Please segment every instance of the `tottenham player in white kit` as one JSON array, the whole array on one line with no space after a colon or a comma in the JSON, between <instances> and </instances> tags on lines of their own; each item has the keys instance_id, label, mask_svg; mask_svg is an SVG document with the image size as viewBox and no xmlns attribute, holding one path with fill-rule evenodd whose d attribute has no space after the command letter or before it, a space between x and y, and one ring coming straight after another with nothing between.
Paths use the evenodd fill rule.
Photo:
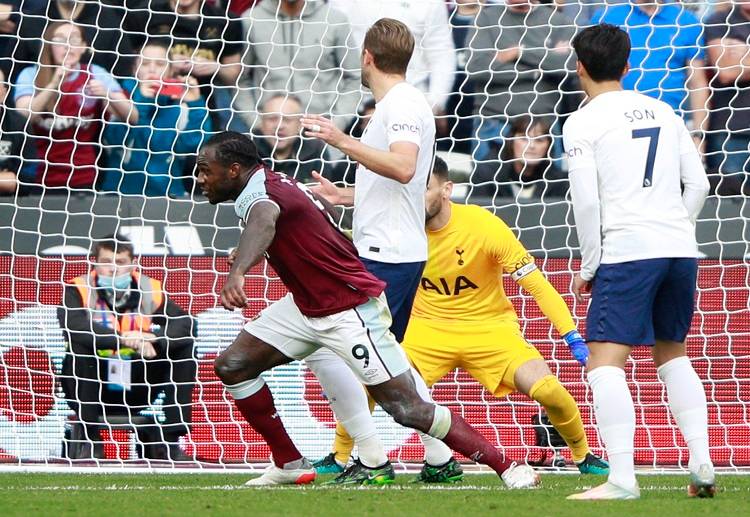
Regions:
<instances>
[{"instance_id":1,"label":"tottenham player in white kit","mask_svg":"<svg viewBox=\"0 0 750 517\"><path fill-rule=\"evenodd\" d=\"M633 345L650 345L659 378L666 386L670 409L690 450L690 495L712 496L715 491L713 466L709 455L706 399L702 384L687 357L685 343L694 310L698 253L694 224L710 188L699 154L682 119L665 103L621 87L620 79L627 71L630 42L627 33L612 25L603 24L583 29L572 41L578 59L577 71L588 98L586 105L570 116L562 131L568 160L571 193L582 258L580 273L574 279L573 292L580 303L584 292L592 290L587 319L587 340L589 344L588 379L592 391L597 425L608 454L610 473L607 483L568 498L573 499L636 499L640 495L634 469L635 412L624 369Z\"/></svg>"},{"instance_id":2,"label":"tottenham player in white kit","mask_svg":"<svg viewBox=\"0 0 750 517\"><path fill-rule=\"evenodd\" d=\"M362 85L371 89L377 106L360 141L343 134L326 118L309 115L301 120L309 135L318 137L358 162L354 188L339 188L315 173L321 185L314 191L335 205L353 206L353 241L367 270L386 283L386 297L392 317L391 329L397 341L402 342L418 284L427 256L427 240L424 228L424 195L429 175L434 147L435 129L432 112L423 94L405 80L405 73L414 49L414 37L406 26L394 20L382 19L369 29L363 43L361 62ZM395 474L383 448L370 413L366 395L355 376L345 373L341 358L321 350L306 359L306 363L319 380L337 418L357 443L360 462L350 466L351 472L343 472L343 465L331 465L347 483L385 484L393 481Z\"/></svg>"},{"instance_id":3,"label":"tottenham player in white kit","mask_svg":"<svg viewBox=\"0 0 750 517\"><path fill-rule=\"evenodd\" d=\"M371 90L376 101L376 109L360 141L342 133L331 121L321 116L307 115L301 120L307 134L319 138L359 163L354 188L338 188L317 173L312 174L321 184L314 191L333 204L354 206L353 221L353 239L359 255L367 270L386 283L386 296L392 317L390 328L399 343L403 339L416 292L427 257L427 239L425 229L425 193L432 167L435 142L435 125L432 110L424 95L404 79L415 45L413 36L403 22L383 17L368 30L364 40L361 61L362 84ZM383 484L393 481L394 472L380 441L368 407L366 393L338 356L322 351L307 357L306 363L319 379L337 417L355 441L359 454L359 459L337 478L337 484ZM537 485L538 477L529 466L510 464L501 477L509 487L517 488ZM436 468L455 463L450 449L437 439L423 434L422 439L428 452L426 456ZM424 399L429 400L429 392L421 377L412 370L417 388Z\"/></svg>"}]
</instances>

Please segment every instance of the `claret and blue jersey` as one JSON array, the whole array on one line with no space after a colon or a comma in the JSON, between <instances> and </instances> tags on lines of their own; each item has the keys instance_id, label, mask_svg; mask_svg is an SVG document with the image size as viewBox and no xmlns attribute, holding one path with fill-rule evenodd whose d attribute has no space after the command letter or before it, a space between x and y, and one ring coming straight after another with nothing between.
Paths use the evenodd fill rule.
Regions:
<instances>
[{"instance_id":1,"label":"claret and blue jersey","mask_svg":"<svg viewBox=\"0 0 750 517\"><path fill-rule=\"evenodd\" d=\"M317 200L307 187L293 179L260 166L250 177L246 186L235 202L235 212L241 220L246 221L252 207L261 202L273 203L279 208L280 214L276 223L276 234L267 252L268 261L294 297L294 301L304 315L312 317L327 316L365 303L370 298L378 297L383 291L384 283L365 270L352 243L337 229L321 202Z\"/></svg>"}]
</instances>

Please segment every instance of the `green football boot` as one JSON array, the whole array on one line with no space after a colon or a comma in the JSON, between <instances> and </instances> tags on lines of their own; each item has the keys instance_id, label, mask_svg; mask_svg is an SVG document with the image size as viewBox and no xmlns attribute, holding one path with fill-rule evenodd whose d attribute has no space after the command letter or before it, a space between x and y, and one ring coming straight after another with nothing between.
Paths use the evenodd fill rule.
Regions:
<instances>
[{"instance_id":1,"label":"green football boot","mask_svg":"<svg viewBox=\"0 0 750 517\"><path fill-rule=\"evenodd\" d=\"M314 462L313 466L318 474L339 474L344 471L344 467L337 462L335 458L335 453L330 453L330 454L321 459Z\"/></svg>"},{"instance_id":2,"label":"green football boot","mask_svg":"<svg viewBox=\"0 0 750 517\"><path fill-rule=\"evenodd\" d=\"M586 456L584 460L576 464L579 470L582 474L605 475L609 475L609 465L606 461L590 452Z\"/></svg>"},{"instance_id":3,"label":"green football boot","mask_svg":"<svg viewBox=\"0 0 750 517\"><path fill-rule=\"evenodd\" d=\"M324 485L348 486L361 485L387 485L395 482L395 472L392 465L389 461L379 467L371 468L362 464L358 458L353 463L346 468L340 475L333 480L329 481Z\"/></svg>"},{"instance_id":4,"label":"green football boot","mask_svg":"<svg viewBox=\"0 0 750 517\"><path fill-rule=\"evenodd\" d=\"M433 466L425 463L421 471L414 482L429 483L455 483L463 480L464 474L460 463L452 457L448 462L441 466Z\"/></svg>"}]
</instances>

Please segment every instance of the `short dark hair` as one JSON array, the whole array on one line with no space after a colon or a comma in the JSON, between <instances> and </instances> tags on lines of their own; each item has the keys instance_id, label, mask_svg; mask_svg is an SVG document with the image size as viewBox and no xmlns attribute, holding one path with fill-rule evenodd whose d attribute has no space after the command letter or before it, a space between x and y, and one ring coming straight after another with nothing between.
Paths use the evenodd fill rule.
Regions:
<instances>
[{"instance_id":1,"label":"short dark hair","mask_svg":"<svg viewBox=\"0 0 750 517\"><path fill-rule=\"evenodd\" d=\"M435 156L433 166L432 173L442 184L449 180L449 168L447 164L443 159L438 156Z\"/></svg>"},{"instance_id":2,"label":"short dark hair","mask_svg":"<svg viewBox=\"0 0 750 517\"><path fill-rule=\"evenodd\" d=\"M233 131L224 131L214 135L204 144L204 148L212 148L215 150L214 157L222 166L229 167L233 164L237 163L245 167L252 167L263 163L256 146L249 136Z\"/></svg>"},{"instance_id":3,"label":"short dark hair","mask_svg":"<svg viewBox=\"0 0 750 517\"><path fill-rule=\"evenodd\" d=\"M415 46L415 39L408 27L402 22L389 18L381 18L368 29L364 39L363 48L372 54L376 68L382 72L394 74L405 74Z\"/></svg>"},{"instance_id":4,"label":"short dark hair","mask_svg":"<svg viewBox=\"0 0 750 517\"><path fill-rule=\"evenodd\" d=\"M119 233L110 234L96 240L93 245L92 250L92 254L94 257L98 257L101 250L106 250L111 251L116 254L127 252L133 259L134 255L134 248L131 241L127 238Z\"/></svg>"},{"instance_id":5,"label":"short dark hair","mask_svg":"<svg viewBox=\"0 0 750 517\"><path fill-rule=\"evenodd\" d=\"M577 58L592 79L597 82L621 80L628 62L631 48L630 39L627 33L615 25L607 24L600 24L588 27L577 34L572 41L572 45L576 52Z\"/></svg>"}]
</instances>

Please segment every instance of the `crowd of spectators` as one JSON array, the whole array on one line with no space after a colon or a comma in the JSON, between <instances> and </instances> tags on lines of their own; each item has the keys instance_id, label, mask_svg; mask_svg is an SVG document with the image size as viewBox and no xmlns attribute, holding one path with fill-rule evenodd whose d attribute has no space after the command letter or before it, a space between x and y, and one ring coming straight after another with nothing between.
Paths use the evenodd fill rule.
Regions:
<instances>
[{"instance_id":1,"label":"crowd of spectators","mask_svg":"<svg viewBox=\"0 0 750 517\"><path fill-rule=\"evenodd\" d=\"M232 129L251 134L270 167L307 182L315 169L338 181L352 181L354 164L301 133L299 118L307 112L330 116L340 128L361 135L374 104L359 80L360 43L367 28L381 16L403 20L414 32L417 44L406 78L425 92L436 117L439 150L469 154L473 163L471 197L479 201L500 198L520 200L565 197L567 190L565 166L558 139L566 117L584 101L575 78L575 57L568 43L579 28L598 22L615 23L629 32L633 48L624 86L663 100L688 121L719 195L750 193L750 19L750 0L161 0L84 1L80 0L0 0L0 194L91 192L131 195L183 197L193 195L194 156L202 141L216 131Z\"/></svg>"}]
</instances>

